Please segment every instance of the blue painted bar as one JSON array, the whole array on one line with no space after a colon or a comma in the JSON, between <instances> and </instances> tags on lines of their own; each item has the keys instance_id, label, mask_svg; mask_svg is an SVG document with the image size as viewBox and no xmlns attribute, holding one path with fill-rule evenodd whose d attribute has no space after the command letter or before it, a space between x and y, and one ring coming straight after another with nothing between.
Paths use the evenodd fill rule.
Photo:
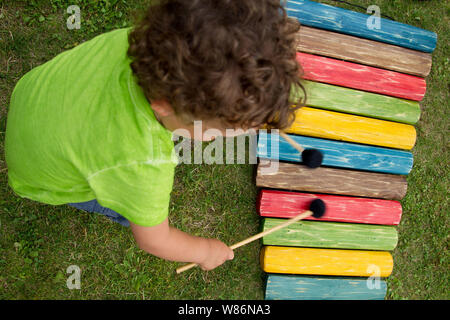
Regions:
<instances>
[{"instance_id":1,"label":"blue painted bar","mask_svg":"<svg viewBox=\"0 0 450 320\"><path fill-rule=\"evenodd\" d=\"M266 300L384 300L387 289L386 281L376 278L334 277L318 276L282 275L276 274L268 274L265 297Z\"/></svg>"},{"instance_id":2,"label":"blue painted bar","mask_svg":"<svg viewBox=\"0 0 450 320\"><path fill-rule=\"evenodd\" d=\"M401 150L375 146L310 137L298 135L288 135L295 141L301 145L304 149L317 149L323 153L323 160L322 165L327 166L353 169L404 175L408 175L413 166L413 156L411 152ZM284 161L301 162L301 154L285 140L277 134L273 134L260 130L258 137L257 152L257 157L269 159L278 159Z\"/></svg>"},{"instance_id":3,"label":"blue painted bar","mask_svg":"<svg viewBox=\"0 0 450 320\"><path fill-rule=\"evenodd\" d=\"M369 29L367 25L367 19L372 16L365 14L307 0L288 0L285 6L288 16L297 18L301 23L305 25L342 33L374 40L429 53L433 52L436 46L437 38L437 34L433 32L409 25L383 18L380 18L380 29Z\"/></svg>"}]
</instances>

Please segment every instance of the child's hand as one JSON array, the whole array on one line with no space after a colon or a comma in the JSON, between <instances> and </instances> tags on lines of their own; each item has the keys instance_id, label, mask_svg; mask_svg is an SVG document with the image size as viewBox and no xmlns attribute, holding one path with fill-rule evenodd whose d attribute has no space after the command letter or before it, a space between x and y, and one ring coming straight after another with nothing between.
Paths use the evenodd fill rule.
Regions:
<instances>
[{"instance_id":1,"label":"child's hand","mask_svg":"<svg viewBox=\"0 0 450 320\"><path fill-rule=\"evenodd\" d=\"M205 239L208 243L208 251L205 260L201 263L199 263L200 268L204 270L211 270L219 266L228 260L232 260L234 257L234 253L232 249L231 249L225 244L221 241L217 239Z\"/></svg>"}]
</instances>

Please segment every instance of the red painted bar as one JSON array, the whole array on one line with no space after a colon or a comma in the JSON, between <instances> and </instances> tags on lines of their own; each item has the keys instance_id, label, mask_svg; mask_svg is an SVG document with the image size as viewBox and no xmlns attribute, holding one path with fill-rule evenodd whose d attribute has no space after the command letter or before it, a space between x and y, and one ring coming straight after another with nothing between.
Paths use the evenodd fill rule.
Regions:
<instances>
[{"instance_id":1,"label":"red painted bar","mask_svg":"<svg viewBox=\"0 0 450 320\"><path fill-rule=\"evenodd\" d=\"M327 83L340 86L391 96L418 101L422 100L426 91L426 84L425 79L415 76L387 70L334 59L300 52L297 52L297 60L301 65L304 71L303 78L312 81Z\"/></svg>"},{"instance_id":2,"label":"red painted bar","mask_svg":"<svg viewBox=\"0 0 450 320\"><path fill-rule=\"evenodd\" d=\"M291 218L308 209L312 200L319 198L324 201L326 208L326 214L320 219L310 217L305 220L316 220L355 223L389 225L398 225L401 219L402 211L401 203L399 201L368 198L333 195L304 193L263 189L260 192L257 204L258 211L261 216L268 217Z\"/></svg>"}]
</instances>

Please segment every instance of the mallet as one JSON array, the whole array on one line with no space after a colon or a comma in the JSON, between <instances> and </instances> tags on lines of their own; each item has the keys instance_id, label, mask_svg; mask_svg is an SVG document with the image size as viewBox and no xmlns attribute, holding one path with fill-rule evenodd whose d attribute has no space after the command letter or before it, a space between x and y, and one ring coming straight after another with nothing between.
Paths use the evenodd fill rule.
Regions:
<instances>
[{"instance_id":1,"label":"mallet","mask_svg":"<svg viewBox=\"0 0 450 320\"><path fill-rule=\"evenodd\" d=\"M282 131L280 131L279 134L281 136L293 147L298 151L300 152L302 159L303 163L307 166L311 168L315 168L319 167L322 163L323 159L323 155L319 150L315 149L305 149L299 144Z\"/></svg>"},{"instance_id":2,"label":"mallet","mask_svg":"<svg viewBox=\"0 0 450 320\"><path fill-rule=\"evenodd\" d=\"M326 208L325 203L320 199L314 199L310 205L309 210L305 211L294 217L289 219L283 223L250 237L229 247L233 250L265 236L276 231L288 226L298 221L306 218L312 216L316 218L320 218L324 215ZM197 266L194 262L183 266L176 269L176 273L178 274L185 271Z\"/></svg>"}]
</instances>

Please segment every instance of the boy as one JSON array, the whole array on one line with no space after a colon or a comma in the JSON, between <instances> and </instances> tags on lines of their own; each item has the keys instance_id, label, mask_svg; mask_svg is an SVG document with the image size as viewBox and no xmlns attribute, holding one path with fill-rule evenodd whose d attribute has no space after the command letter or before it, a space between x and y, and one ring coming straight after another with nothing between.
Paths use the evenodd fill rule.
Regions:
<instances>
[{"instance_id":1,"label":"boy","mask_svg":"<svg viewBox=\"0 0 450 320\"><path fill-rule=\"evenodd\" d=\"M263 125L278 128L290 126L296 108L290 100L291 86L300 86L299 67L295 58L295 34L299 25L288 19L278 0L166 0L150 7L142 21L133 29L119 29L103 34L59 55L24 75L13 90L8 116L5 147L9 184L18 195L52 205L70 204L78 208L105 214L121 224L130 226L138 246L149 253L167 260L198 263L203 270L210 270L233 258L233 252L222 241L192 236L168 225L167 215L177 158L173 150L172 131L183 129L192 138L194 120L203 120L203 129L215 128L223 132L228 128L257 128Z\"/></svg>"}]
</instances>

